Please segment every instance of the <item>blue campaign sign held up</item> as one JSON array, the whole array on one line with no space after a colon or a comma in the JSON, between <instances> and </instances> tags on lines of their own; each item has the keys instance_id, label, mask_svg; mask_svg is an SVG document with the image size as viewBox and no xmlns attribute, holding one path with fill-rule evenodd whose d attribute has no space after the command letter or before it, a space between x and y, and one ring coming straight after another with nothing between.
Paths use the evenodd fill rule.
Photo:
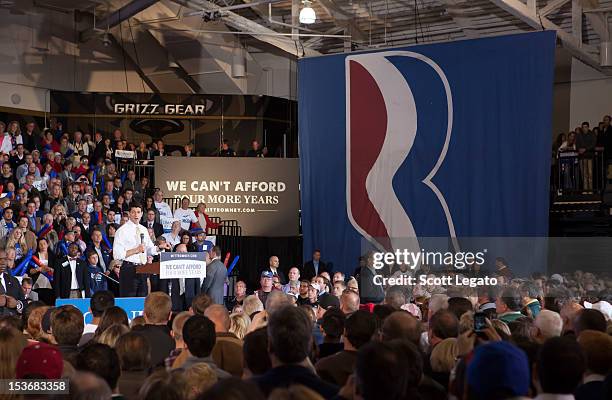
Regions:
<instances>
[{"instance_id":1,"label":"blue campaign sign held up","mask_svg":"<svg viewBox=\"0 0 612 400\"><path fill-rule=\"evenodd\" d=\"M134 318L143 314L144 310L144 297L128 297L124 298L115 298L115 305L123 309L126 313L130 321ZM85 320L85 324L90 323L94 319L89 309L90 305L90 301L89 297L84 299L56 299L56 306L58 307L64 305L72 305L79 309L83 313Z\"/></svg>"},{"instance_id":2,"label":"blue campaign sign held up","mask_svg":"<svg viewBox=\"0 0 612 400\"><path fill-rule=\"evenodd\" d=\"M365 52L349 53L299 60L299 124L302 218L305 256L320 248L325 259L347 273L353 273L364 240L380 250L396 248L394 241L400 238L546 236L548 231L548 203L550 165L552 97L554 72L555 32L541 32Z\"/></svg>"}]
</instances>

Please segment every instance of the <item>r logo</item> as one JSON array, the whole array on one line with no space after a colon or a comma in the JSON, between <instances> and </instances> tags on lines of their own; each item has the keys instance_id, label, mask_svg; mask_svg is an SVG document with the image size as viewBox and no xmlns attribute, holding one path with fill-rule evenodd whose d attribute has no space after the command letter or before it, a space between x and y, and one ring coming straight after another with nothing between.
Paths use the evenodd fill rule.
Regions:
<instances>
[{"instance_id":1,"label":"r logo","mask_svg":"<svg viewBox=\"0 0 612 400\"><path fill-rule=\"evenodd\" d=\"M406 51L389 51L348 56L345 61L346 75L346 189L348 217L353 227L379 250L409 249L414 252L420 251L417 230L393 187L393 179L413 148L417 135L428 135L427 126L419 126L417 105L413 91L404 76L388 57L407 57L428 67L444 87L447 109L439 111L447 113L446 132L438 132L434 134L445 134L442 147L427 149L437 160L427 175L415 177L415 185L424 185L434 193L445 217L449 235L457 249L453 220L444 196L432 181L445 159L451 138L453 122L453 106L450 85L442 69L433 61L422 54Z\"/></svg>"}]
</instances>

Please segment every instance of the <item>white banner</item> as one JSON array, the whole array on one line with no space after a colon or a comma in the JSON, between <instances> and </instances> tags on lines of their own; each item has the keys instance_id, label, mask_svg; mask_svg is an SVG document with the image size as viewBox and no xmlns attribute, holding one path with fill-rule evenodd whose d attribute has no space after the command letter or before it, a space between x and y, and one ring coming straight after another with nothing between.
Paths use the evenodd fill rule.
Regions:
<instances>
[{"instance_id":1,"label":"white banner","mask_svg":"<svg viewBox=\"0 0 612 400\"><path fill-rule=\"evenodd\" d=\"M164 252L160 254L160 279L196 278L205 278L206 274L206 256L204 252L180 253L181 252L171 253Z\"/></svg>"}]
</instances>

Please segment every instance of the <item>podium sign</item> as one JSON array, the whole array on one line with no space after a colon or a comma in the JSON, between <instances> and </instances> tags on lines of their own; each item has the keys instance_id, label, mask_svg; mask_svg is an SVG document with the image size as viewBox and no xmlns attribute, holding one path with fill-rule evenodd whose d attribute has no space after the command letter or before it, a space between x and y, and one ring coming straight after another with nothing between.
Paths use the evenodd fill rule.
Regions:
<instances>
[{"instance_id":1,"label":"podium sign","mask_svg":"<svg viewBox=\"0 0 612 400\"><path fill-rule=\"evenodd\" d=\"M162 252L160 255L160 264L159 279L166 279L189 278L204 278L206 275L206 252L191 252L187 253L179 252Z\"/></svg>"}]
</instances>

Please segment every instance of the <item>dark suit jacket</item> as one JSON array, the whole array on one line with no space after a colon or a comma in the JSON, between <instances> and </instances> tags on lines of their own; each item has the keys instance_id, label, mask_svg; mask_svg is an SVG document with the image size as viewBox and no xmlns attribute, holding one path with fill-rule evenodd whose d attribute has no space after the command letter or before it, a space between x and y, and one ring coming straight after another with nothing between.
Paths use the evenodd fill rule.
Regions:
<instances>
[{"instance_id":1,"label":"dark suit jacket","mask_svg":"<svg viewBox=\"0 0 612 400\"><path fill-rule=\"evenodd\" d=\"M100 248L101 252L106 268L102 268L102 266L99 259L98 265L105 271L109 269L110 263L112 260L112 255L110 251L108 250L104 244L101 244ZM90 251L95 251L95 249L93 243L87 246L86 253Z\"/></svg>"},{"instance_id":2,"label":"dark suit jacket","mask_svg":"<svg viewBox=\"0 0 612 400\"><path fill-rule=\"evenodd\" d=\"M294 365L284 365L272 369L261 375L252 378L252 381L255 382L266 396L270 394L275 388L286 388L293 384L300 384L316 392L325 399L333 398L337 393L340 388L322 380L310 370L306 367Z\"/></svg>"},{"instance_id":3,"label":"dark suit jacket","mask_svg":"<svg viewBox=\"0 0 612 400\"><path fill-rule=\"evenodd\" d=\"M62 257L57 260L54 270L54 280L53 284L57 298L69 298L70 294L72 278L72 272L69 264L68 257ZM89 278L86 263L82 260L77 260L76 268L77 280L79 286L79 290L84 290L87 297L89 293Z\"/></svg>"},{"instance_id":4,"label":"dark suit jacket","mask_svg":"<svg viewBox=\"0 0 612 400\"><path fill-rule=\"evenodd\" d=\"M93 152L93 155L91 159L91 164L95 165L98 159L105 159L106 157L106 147L104 144L104 140L100 141L102 142L97 143Z\"/></svg>"},{"instance_id":5,"label":"dark suit jacket","mask_svg":"<svg viewBox=\"0 0 612 400\"><path fill-rule=\"evenodd\" d=\"M166 325L154 325L146 324L143 328L138 330L138 333L142 334L147 340L149 342L151 354L151 366L155 367L163 364L165 358L169 356L170 352L175 348L175 340L170 336L170 331Z\"/></svg>"},{"instance_id":6,"label":"dark suit jacket","mask_svg":"<svg viewBox=\"0 0 612 400\"><path fill-rule=\"evenodd\" d=\"M158 222L154 222L153 226L153 230L156 238L158 238L163 235L164 231L162 224ZM144 222L143 222L140 224L148 228L148 222L146 221Z\"/></svg>"},{"instance_id":7,"label":"dark suit jacket","mask_svg":"<svg viewBox=\"0 0 612 400\"><path fill-rule=\"evenodd\" d=\"M17 307L13 309L9 309L8 307L0 307L0 315L13 315L21 312L25 304L25 297L20 285L16 277L11 276L7 271L3 273L4 276L6 295L15 298L17 301Z\"/></svg>"},{"instance_id":8,"label":"dark suit jacket","mask_svg":"<svg viewBox=\"0 0 612 400\"><path fill-rule=\"evenodd\" d=\"M320 259L319 264L318 275L315 271L314 264L312 260L304 264L301 272L300 270L300 279L305 279L310 280L314 277L321 274L323 272L327 272L331 274L331 272L328 268L327 264Z\"/></svg>"}]
</instances>

